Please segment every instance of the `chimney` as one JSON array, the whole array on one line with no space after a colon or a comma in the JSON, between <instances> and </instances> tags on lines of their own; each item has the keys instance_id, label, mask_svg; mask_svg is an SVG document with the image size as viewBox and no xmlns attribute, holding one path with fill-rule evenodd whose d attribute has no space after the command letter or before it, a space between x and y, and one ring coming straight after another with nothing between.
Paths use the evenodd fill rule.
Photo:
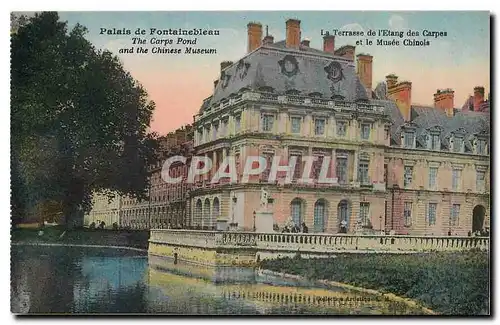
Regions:
<instances>
[{"instance_id":1,"label":"chimney","mask_svg":"<svg viewBox=\"0 0 500 325\"><path fill-rule=\"evenodd\" d=\"M220 70L221 72L227 68L228 67L232 65L234 63L231 61L222 61L220 64Z\"/></svg>"},{"instance_id":2,"label":"chimney","mask_svg":"<svg viewBox=\"0 0 500 325\"><path fill-rule=\"evenodd\" d=\"M403 81L398 83L398 78L395 74L386 75L387 91L388 98L389 98L395 102L399 109L405 121L407 122L411 120L411 93L412 83L408 81Z\"/></svg>"},{"instance_id":3,"label":"chimney","mask_svg":"<svg viewBox=\"0 0 500 325\"><path fill-rule=\"evenodd\" d=\"M451 89L446 89L442 90L438 89L436 93L434 95L434 107L439 109L444 110L447 116L452 117L454 114L454 91Z\"/></svg>"},{"instance_id":4,"label":"chimney","mask_svg":"<svg viewBox=\"0 0 500 325\"><path fill-rule=\"evenodd\" d=\"M484 94L485 92L484 87L480 86L478 86L474 88L474 92L473 103L474 111L478 111L480 107L480 105L484 100Z\"/></svg>"},{"instance_id":5,"label":"chimney","mask_svg":"<svg viewBox=\"0 0 500 325\"><path fill-rule=\"evenodd\" d=\"M334 49L334 54L338 56L340 56L352 61L354 60L355 52L355 46L349 45L345 45L335 50Z\"/></svg>"},{"instance_id":6,"label":"chimney","mask_svg":"<svg viewBox=\"0 0 500 325\"><path fill-rule=\"evenodd\" d=\"M335 53L335 36L333 35L325 35L323 38L323 51L326 52L333 54Z\"/></svg>"},{"instance_id":7,"label":"chimney","mask_svg":"<svg viewBox=\"0 0 500 325\"><path fill-rule=\"evenodd\" d=\"M271 35L269 35L268 27L266 24L266 35L263 40L263 45L266 45L273 44L274 40L274 37Z\"/></svg>"},{"instance_id":8,"label":"chimney","mask_svg":"<svg viewBox=\"0 0 500 325\"><path fill-rule=\"evenodd\" d=\"M372 92L372 67L373 56L366 54L357 54L357 74L361 82L366 89L368 98L371 98Z\"/></svg>"},{"instance_id":9,"label":"chimney","mask_svg":"<svg viewBox=\"0 0 500 325\"><path fill-rule=\"evenodd\" d=\"M263 40L263 45L266 45L273 44L274 40L274 37L271 35L266 35Z\"/></svg>"},{"instance_id":10,"label":"chimney","mask_svg":"<svg viewBox=\"0 0 500 325\"><path fill-rule=\"evenodd\" d=\"M397 85L398 76L397 76L394 74L390 74L386 76L386 81L387 87L388 89L392 88Z\"/></svg>"},{"instance_id":11,"label":"chimney","mask_svg":"<svg viewBox=\"0 0 500 325\"><path fill-rule=\"evenodd\" d=\"M259 23L251 22L247 25L248 35L248 53L253 51L259 47L261 46L262 34L262 25Z\"/></svg>"},{"instance_id":12,"label":"chimney","mask_svg":"<svg viewBox=\"0 0 500 325\"><path fill-rule=\"evenodd\" d=\"M304 47L310 47L310 40L306 39L305 39L301 41L301 45Z\"/></svg>"},{"instance_id":13,"label":"chimney","mask_svg":"<svg viewBox=\"0 0 500 325\"><path fill-rule=\"evenodd\" d=\"M294 48L298 49L300 44L301 33L300 28L300 20L294 19L288 19L286 22L286 39L285 43L287 48Z\"/></svg>"}]
</instances>

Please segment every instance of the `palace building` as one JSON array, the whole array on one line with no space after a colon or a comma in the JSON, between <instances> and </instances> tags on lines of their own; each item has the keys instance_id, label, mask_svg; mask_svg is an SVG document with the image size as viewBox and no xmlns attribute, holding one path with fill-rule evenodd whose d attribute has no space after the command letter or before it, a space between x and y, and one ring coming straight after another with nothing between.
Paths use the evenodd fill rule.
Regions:
<instances>
[{"instance_id":1,"label":"palace building","mask_svg":"<svg viewBox=\"0 0 500 325\"><path fill-rule=\"evenodd\" d=\"M490 171L490 118L484 96L484 88L476 87L472 110L455 108L452 89L438 90L434 96L434 107L414 105L411 100L411 81L401 81L393 74L387 76L385 81L372 89L372 71L373 57L367 54L355 54L355 48L350 45L335 49L335 36L325 35L322 49L311 48L309 42L301 38L300 20L290 19L286 21L286 40L275 42L271 35L263 35L261 23L248 23L248 53L235 62L225 61L221 63L220 75L214 83L213 95L205 99L193 122L194 154L211 158L214 164L209 174L197 177L190 194L190 224L195 227L211 229L224 222L239 230L255 231L255 213L261 209L261 191L269 193L269 203L275 225L281 228L291 222L297 225L306 224L310 232L338 233L345 224L348 233L379 233L383 231L399 234L438 235L456 234L463 235L489 227L490 205L489 187ZM281 165L287 165L291 157L297 158L294 175L302 175L305 165L304 156L317 156L310 171L316 175L325 157L332 157L328 175L336 180L335 184L285 182L282 172L274 183L268 183L269 168L259 175L250 176L249 182L232 182L223 178L215 183L209 181L227 156L234 156L239 180L247 157L262 156L270 164L274 156L281 156Z\"/></svg>"},{"instance_id":2,"label":"palace building","mask_svg":"<svg viewBox=\"0 0 500 325\"><path fill-rule=\"evenodd\" d=\"M169 172L172 177L180 177L187 178L188 168L193 151L192 134L192 126L188 125L168 134L160 139L159 159L158 163L149 167L150 186L147 190L147 199L142 201L126 196L118 197L109 202L107 196L96 194L93 198L94 202L92 210L84 217L84 223L87 227L91 222L105 221L107 228L112 228L112 223L116 222L119 228L136 229L183 228L190 225L190 219L189 215L190 209L188 197L190 188L189 183L170 184L163 181L161 175L163 163L169 157L180 155L187 158L186 164L177 163L170 165Z\"/></svg>"}]
</instances>

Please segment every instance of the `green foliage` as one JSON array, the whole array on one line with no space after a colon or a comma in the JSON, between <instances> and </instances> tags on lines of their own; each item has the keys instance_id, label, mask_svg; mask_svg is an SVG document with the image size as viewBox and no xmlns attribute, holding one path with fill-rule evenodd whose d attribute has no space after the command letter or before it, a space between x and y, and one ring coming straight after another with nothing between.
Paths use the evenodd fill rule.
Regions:
<instances>
[{"instance_id":1,"label":"green foliage","mask_svg":"<svg viewBox=\"0 0 500 325\"><path fill-rule=\"evenodd\" d=\"M489 259L487 253L475 251L456 253L440 253L401 255L373 254L359 254L343 255L328 259L306 259L288 258L261 261L261 267L266 269L300 275L312 279L323 279L346 283L407 297L418 301L434 310L443 314L454 315L480 315L489 313Z\"/></svg>"},{"instance_id":2,"label":"green foliage","mask_svg":"<svg viewBox=\"0 0 500 325\"><path fill-rule=\"evenodd\" d=\"M44 12L28 19L11 18L11 117L12 197L13 213L22 214L42 200L51 200L63 202L65 218L79 216L91 208L91 192L114 192L144 199L149 184L147 167L156 162L157 135L148 131L155 104L149 100L146 91L123 67L118 58L108 51L98 50L84 38L87 29L79 24L69 31L66 22L59 21L58 13Z\"/></svg>"}]
</instances>

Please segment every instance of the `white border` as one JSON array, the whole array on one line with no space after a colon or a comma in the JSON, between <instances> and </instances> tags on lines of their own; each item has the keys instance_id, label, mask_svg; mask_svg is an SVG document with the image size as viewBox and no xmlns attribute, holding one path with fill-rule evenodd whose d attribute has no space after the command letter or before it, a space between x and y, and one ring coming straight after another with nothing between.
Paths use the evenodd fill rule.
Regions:
<instances>
[{"instance_id":1,"label":"white border","mask_svg":"<svg viewBox=\"0 0 500 325\"><path fill-rule=\"evenodd\" d=\"M0 159L2 169L0 187L2 201L1 210L4 222L1 250L4 266L1 270L2 280L0 289L2 293L0 318L12 324L15 320L10 313L10 269L6 266L9 259L10 236L8 227L10 211L9 154L10 125L9 120L9 91L10 87L9 66L9 16L9 11L29 11L47 9L64 11L69 10L139 10L143 11L154 10L278 10L294 11L299 10L441 10L485 10L498 12L499 1L456 1L452 2L431 0L407 1L390 1L374 0L340 1L326 2L322 0L310 0L299 3L290 0L284 1L254 0L245 2L212 0L195 2L191 1L167 2L146 1L111 1L87 0L82 2L60 1L45 1L41 2L32 0L21 3L7 3L11 5L3 13L1 21L2 32L0 35L3 46L1 65L2 69L2 90L3 94L1 98L4 103L0 112L0 148L3 153ZM246 320L240 319L227 319L231 321L273 322L291 321L291 319L282 320L276 319L261 319L250 318ZM124 321L123 317L116 320L111 319L91 320L95 323ZM378 321L374 319L361 319L357 318L349 321L359 323ZM495 220L492 233L496 234L498 230L497 225L500 221ZM324 319L323 321L345 322L349 320L341 320ZM67 319L51 319L45 321L66 321ZM424 319L414 319L418 322L429 322ZM301 322L307 322L314 319L300 319ZM447 319L435 320L435 322L451 321ZM500 93L496 84L494 94ZM80 322L84 319L78 318L71 320ZM386 322L392 320L384 318L379 321ZM31 323L36 320L24 320L25 323ZM497 264L495 275L497 275L499 267ZM498 214L492 213L492 217L496 218ZM498 33L494 40L498 43ZM495 202L500 202L495 194ZM177 321L167 319L168 323ZM497 308L499 299L495 300ZM198 319L206 321L211 318ZM393 319L398 322L404 319ZM158 323L166 320L158 319ZM495 144L499 141L495 137Z\"/></svg>"}]
</instances>

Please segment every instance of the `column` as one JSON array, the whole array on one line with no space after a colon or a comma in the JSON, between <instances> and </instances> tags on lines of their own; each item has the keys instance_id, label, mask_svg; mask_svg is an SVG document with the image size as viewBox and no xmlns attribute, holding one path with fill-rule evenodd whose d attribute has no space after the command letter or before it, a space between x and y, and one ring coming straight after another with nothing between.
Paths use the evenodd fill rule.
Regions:
<instances>
[{"instance_id":1,"label":"column","mask_svg":"<svg viewBox=\"0 0 500 325\"><path fill-rule=\"evenodd\" d=\"M241 112L240 124L240 128L241 132L246 132L247 128L246 127L246 120L247 110L243 109Z\"/></svg>"},{"instance_id":2,"label":"column","mask_svg":"<svg viewBox=\"0 0 500 325\"><path fill-rule=\"evenodd\" d=\"M210 174L210 178L212 178L215 174L217 171L218 165L217 156L217 152L218 151L214 150L212 156L212 166Z\"/></svg>"},{"instance_id":3,"label":"column","mask_svg":"<svg viewBox=\"0 0 500 325\"><path fill-rule=\"evenodd\" d=\"M356 182L358 181L358 158L358 151L354 151L353 171L353 181Z\"/></svg>"},{"instance_id":4,"label":"column","mask_svg":"<svg viewBox=\"0 0 500 325\"><path fill-rule=\"evenodd\" d=\"M209 179L209 175L208 174L210 173L207 173L203 175L203 180L208 180ZM208 158L208 153L205 153L205 158Z\"/></svg>"}]
</instances>

